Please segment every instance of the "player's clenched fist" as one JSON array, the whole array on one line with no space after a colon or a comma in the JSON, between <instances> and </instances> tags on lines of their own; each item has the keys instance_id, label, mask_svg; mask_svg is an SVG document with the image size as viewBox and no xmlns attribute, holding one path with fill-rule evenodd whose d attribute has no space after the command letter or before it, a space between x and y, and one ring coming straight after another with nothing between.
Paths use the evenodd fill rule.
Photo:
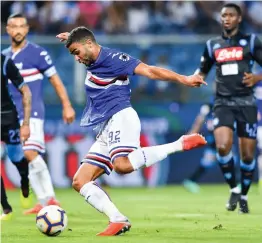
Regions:
<instances>
[{"instance_id":1,"label":"player's clenched fist","mask_svg":"<svg viewBox=\"0 0 262 243\"><path fill-rule=\"evenodd\" d=\"M72 123L75 119L75 113L74 109L70 106L68 106L64 108L63 111L63 118L64 122L68 124Z\"/></svg>"},{"instance_id":2,"label":"player's clenched fist","mask_svg":"<svg viewBox=\"0 0 262 243\"><path fill-rule=\"evenodd\" d=\"M67 40L69 35L71 34L68 32L64 32L62 33L61 33L56 36L60 41L61 42L63 42Z\"/></svg>"},{"instance_id":3,"label":"player's clenched fist","mask_svg":"<svg viewBox=\"0 0 262 243\"><path fill-rule=\"evenodd\" d=\"M189 76L185 76L185 79L184 84L191 87L200 87L202 84L207 85L207 83L203 80L202 76L201 76L197 74Z\"/></svg>"}]
</instances>

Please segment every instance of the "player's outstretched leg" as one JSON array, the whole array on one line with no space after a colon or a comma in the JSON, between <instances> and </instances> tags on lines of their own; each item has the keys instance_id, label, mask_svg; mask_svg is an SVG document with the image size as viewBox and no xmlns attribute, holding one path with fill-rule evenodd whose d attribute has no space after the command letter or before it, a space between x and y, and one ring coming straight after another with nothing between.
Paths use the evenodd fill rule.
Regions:
<instances>
[{"instance_id":1,"label":"player's outstretched leg","mask_svg":"<svg viewBox=\"0 0 262 243\"><path fill-rule=\"evenodd\" d=\"M44 207L42 206L51 205L56 205L60 206L60 204L55 198L55 194L50 174L47 166L41 155L39 155L37 151L31 150L26 150L25 155L30 162L29 163L29 176L30 182L34 192L35 193L38 200L38 204L37 204L32 208L24 212L24 214L36 214Z\"/></svg>"},{"instance_id":2,"label":"player's outstretched leg","mask_svg":"<svg viewBox=\"0 0 262 243\"><path fill-rule=\"evenodd\" d=\"M12 217L12 208L8 202L6 193L4 184L2 176L1 177L1 203L3 211L3 212L0 218L2 220L0 221L10 220Z\"/></svg>"},{"instance_id":3,"label":"player's outstretched leg","mask_svg":"<svg viewBox=\"0 0 262 243\"><path fill-rule=\"evenodd\" d=\"M128 231L132 227L126 216L123 215L117 208L111 200L107 193L97 184L94 180L104 173L104 169L103 169L93 164L95 163L100 163L100 166L103 165L102 158L104 157L101 155L97 156L96 155L97 161L93 160L92 164L87 163L83 163L78 170L75 175L73 181L73 188L83 196L88 203L100 212L106 215L109 219L109 224L107 228L102 232L96 235L101 236L112 236L119 235Z\"/></svg>"},{"instance_id":4,"label":"player's outstretched leg","mask_svg":"<svg viewBox=\"0 0 262 243\"><path fill-rule=\"evenodd\" d=\"M122 174L130 173L141 168L150 166L165 159L169 155L176 152L180 152L189 150L203 146L207 143L205 139L202 135L198 134L192 134L188 135L185 135L176 141L172 143L154 146L149 147L139 148L132 152L128 154L128 162L121 161L127 159L126 157L119 157L114 160L114 170L119 173L124 173Z\"/></svg>"}]
</instances>

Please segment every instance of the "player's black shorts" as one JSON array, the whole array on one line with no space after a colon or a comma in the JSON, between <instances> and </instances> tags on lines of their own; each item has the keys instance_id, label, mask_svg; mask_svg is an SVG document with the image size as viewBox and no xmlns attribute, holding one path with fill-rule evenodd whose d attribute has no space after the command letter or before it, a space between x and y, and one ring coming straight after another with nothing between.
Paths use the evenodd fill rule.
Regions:
<instances>
[{"instance_id":1,"label":"player's black shorts","mask_svg":"<svg viewBox=\"0 0 262 243\"><path fill-rule=\"evenodd\" d=\"M5 142L7 144L20 144L20 127L19 122L16 111L12 111L6 112L2 111L1 114L1 141Z\"/></svg>"},{"instance_id":2,"label":"player's black shorts","mask_svg":"<svg viewBox=\"0 0 262 243\"><path fill-rule=\"evenodd\" d=\"M244 137L254 139L256 139L257 129L257 107L255 106L215 106L214 109L214 121L213 119L214 129L215 129L222 126L230 127L232 130L236 129L238 137Z\"/></svg>"}]
</instances>

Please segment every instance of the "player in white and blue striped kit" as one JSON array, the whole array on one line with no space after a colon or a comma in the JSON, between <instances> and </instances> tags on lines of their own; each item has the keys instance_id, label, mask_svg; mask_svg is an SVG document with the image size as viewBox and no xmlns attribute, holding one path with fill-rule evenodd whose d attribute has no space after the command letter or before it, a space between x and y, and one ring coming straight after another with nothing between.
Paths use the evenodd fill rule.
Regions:
<instances>
[{"instance_id":1,"label":"player in white and blue striped kit","mask_svg":"<svg viewBox=\"0 0 262 243\"><path fill-rule=\"evenodd\" d=\"M29 31L27 19L20 13L9 16L7 23L7 32L11 40L11 46L2 52L11 59L12 59L19 71L25 82L30 88L32 95L32 110L30 118L30 136L27 141L23 144L23 148L26 159L29 161L29 175L30 183L36 195L38 202L34 207L24 212L26 214L37 214L45 205L57 205L61 204L55 199L55 193L48 168L41 155L45 152L44 129L44 124L45 110L43 98L44 75L48 78L54 88L60 99L63 107L63 118L66 123L70 123L74 120L75 114L68 97L64 86L56 71L55 67L50 56L46 50L38 45L28 41L26 37ZM18 111L20 123L23 123L24 115L22 101L22 97L11 82L9 82L9 88Z\"/></svg>"},{"instance_id":2,"label":"player in white and blue striped kit","mask_svg":"<svg viewBox=\"0 0 262 243\"><path fill-rule=\"evenodd\" d=\"M88 203L109 217L110 223L106 230L99 234L101 236L118 235L129 230L131 225L126 216L120 213L108 196L94 181L104 173L110 174L113 169L118 173L124 174L129 173L140 168L150 166L162 160L172 153L180 151L189 150L206 144L205 140L200 134L187 135L183 136L178 140L172 143L163 145L143 148L140 147L140 134L141 128L140 121L136 112L132 107L130 101L130 95L129 76L136 74L148 77L153 80L164 80L172 82L178 82L193 87L198 87L203 84L207 84L197 75L187 77L159 67L149 66L123 52L100 46L97 42L92 32L88 29L84 27L77 27L69 33L62 33L57 36L61 41L66 41L66 47L79 63L85 64L87 68L85 83L87 102L81 121L81 126L98 126L100 129L97 140L90 149L73 179L73 188L83 196Z\"/></svg>"}]
</instances>

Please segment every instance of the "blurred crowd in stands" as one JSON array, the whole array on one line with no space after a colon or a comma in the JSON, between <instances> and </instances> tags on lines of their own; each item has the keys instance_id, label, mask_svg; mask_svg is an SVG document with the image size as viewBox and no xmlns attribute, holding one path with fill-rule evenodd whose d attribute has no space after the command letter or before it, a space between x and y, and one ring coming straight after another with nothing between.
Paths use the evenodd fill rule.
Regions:
<instances>
[{"instance_id":1,"label":"blurred crowd in stands","mask_svg":"<svg viewBox=\"0 0 262 243\"><path fill-rule=\"evenodd\" d=\"M52 35L62 31L67 31L77 26L82 25L89 27L96 33L109 34L129 34L143 33L166 34L190 34L194 33L201 34L211 34L220 32L220 12L222 5L230 1L197 1L193 2L187 1L116 1L106 0L104 1L22 1L1 1L1 21L3 29L9 14L20 12L24 13L29 20L31 28L31 33ZM257 33L262 32L262 1L234 1L243 8L244 18L242 28L244 31Z\"/></svg>"}]
</instances>

